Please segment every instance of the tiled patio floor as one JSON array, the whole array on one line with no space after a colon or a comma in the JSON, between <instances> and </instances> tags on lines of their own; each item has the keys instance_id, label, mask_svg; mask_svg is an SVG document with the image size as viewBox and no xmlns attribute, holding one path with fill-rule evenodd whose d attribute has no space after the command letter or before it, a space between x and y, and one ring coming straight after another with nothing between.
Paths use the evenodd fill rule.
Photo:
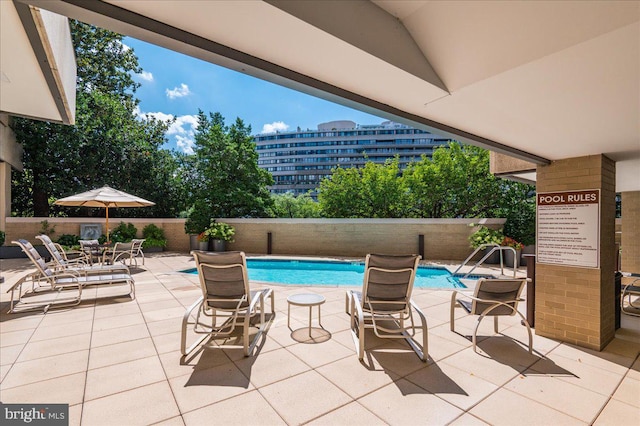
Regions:
<instances>
[{"instance_id":1,"label":"tiled patio floor","mask_svg":"<svg viewBox=\"0 0 640 426\"><path fill-rule=\"evenodd\" d=\"M423 363L401 343L368 338L364 364L357 361L344 307L344 288L274 286L276 297L276 315L257 356L245 358L239 349L206 349L183 365L179 351L181 318L185 308L198 298L197 276L175 273L194 265L189 255L165 253L146 258L146 267L134 270L137 298L112 297L124 288L92 289L82 293L86 300L75 308L6 315L8 295L4 292L30 268L26 260L0 260L5 283L0 285L2 306L0 318L0 400L5 403L69 403L71 424L100 425L166 424L329 425L341 424L510 425L640 425L640 318L625 316L619 335L603 352L594 352L534 335L534 355L509 337L526 343L526 330L515 317L500 321L502 334L478 341L480 354L473 353L469 336L476 319L462 316L456 323L457 334L449 330L450 291L416 290L413 297L428 317L430 362ZM321 343L299 342L306 330L292 333L287 326L287 295L309 291L323 294L328 301L322 306L322 323L328 333L313 329ZM292 306L292 329L306 326L308 309ZM479 335L492 336L491 320L481 325Z\"/></svg>"}]
</instances>

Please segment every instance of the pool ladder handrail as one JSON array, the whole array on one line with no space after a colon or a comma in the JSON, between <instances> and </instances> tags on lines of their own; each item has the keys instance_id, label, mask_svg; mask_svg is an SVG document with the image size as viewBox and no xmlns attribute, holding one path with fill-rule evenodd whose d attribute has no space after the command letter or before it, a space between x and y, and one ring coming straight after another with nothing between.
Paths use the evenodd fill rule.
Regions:
<instances>
[{"instance_id":1,"label":"pool ladder handrail","mask_svg":"<svg viewBox=\"0 0 640 426\"><path fill-rule=\"evenodd\" d=\"M517 265L516 267L517 258L517 254L516 250L512 247L508 246L501 246L498 244L492 243L487 244L483 244L476 248L454 272L453 274L456 275L479 251L483 250L488 247L492 247L490 251L488 251L472 268L460 279L465 279L479 266L496 251L499 251L500 259L501 275L504 275L504 270L503 251L509 249L514 253L513 276L516 279Z\"/></svg>"}]
</instances>

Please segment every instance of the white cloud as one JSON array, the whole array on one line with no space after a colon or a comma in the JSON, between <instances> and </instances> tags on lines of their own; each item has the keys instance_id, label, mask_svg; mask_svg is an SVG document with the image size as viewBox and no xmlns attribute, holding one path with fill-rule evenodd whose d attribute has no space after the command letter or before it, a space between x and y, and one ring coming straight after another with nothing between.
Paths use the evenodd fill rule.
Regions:
<instances>
[{"instance_id":1,"label":"white cloud","mask_svg":"<svg viewBox=\"0 0 640 426\"><path fill-rule=\"evenodd\" d=\"M155 119L166 123L167 122L174 119L174 115L161 112L151 112L143 113L141 112L136 114L142 118L150 117Z\"/></svg>"},{"instance_id":2,"label":"white cloud","mask_svg":"<svg viewBox=\"0 0 640 426\"><path fill-rule=\"evenodd\" d=\"M194 144L194 140L180 135L175 136L177 148L183 152L187 154L193 154L194 152L193 148Z\"/></svg>"},{"instance_id":3,"label":"white cloud","mask_svg":"<svg viewBox=\"0 0 640 426\"><path fill-rule=\"evenodd\" d=\"M169 128L167 132L168 135L186 135L190 134L192 136L197 128L198 120L196 115L186 115L182 116L178 116L173 124ZM189 126L189 128L185 129L186 126Z\"/></svg>"},{"instance_id":4,"label":"white cloud","mask_svg":"<svg viewBox=\"0 0 640 426\"><path fill-rule=\"evenodd\" d=\"M279 122L274 122L269 124L265 124L264 123L263 128L261 133L273 133L279 131L284 131L288 130L289 127L290 126L281 121L277 121Z\"/></svg>"},{"instance_id":5,"label":"white cloud","mask_svg":"<svg viewBox=\"0 0 640 426\"><path fill-rule=\"evenodd\" d=\"M166 89L166 94L169 99L179 98L180 97L184 97L190 94L191 94L188 85L187 85L183 83L179 86L181 87L176 87L173 89Z\"/></svg>"},{"instance_id":6,"label":"white cloud","mask_svg":"<svg viewBox=\"0 0 640 426\"><path fill-rule=\"evenodd\" d=\"M192 115L174 116L174 115L161 112L142 112L137 105L134 112L140 119L151 118L167 123L172 120L174 120L167 130L166 135L174 138L177 148L187 154L193 154L194 139L198 124L197 115Z\"/></svg>"},{"instance_id":7,"label":"white cloud","mask_svg":"<svg viewBox=\"0 0 640 426\"><path fill-rule=\"evenodd\" d=\"M137 74L140 79L151 82L152 81L154 80L153 74L150 72L144 71L141 73Z\"/></svg>"}]
</instances>

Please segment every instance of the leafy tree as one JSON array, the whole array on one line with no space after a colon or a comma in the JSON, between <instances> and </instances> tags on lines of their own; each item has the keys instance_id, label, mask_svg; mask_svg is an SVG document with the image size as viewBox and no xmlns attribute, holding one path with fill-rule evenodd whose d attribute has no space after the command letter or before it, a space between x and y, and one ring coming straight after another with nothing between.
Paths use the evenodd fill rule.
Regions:
<instances>
[{"instance_id":1,"label":"leafy tree","mask_svg":"<svg viewBox=\"0 0 640 426\"><path fill-rule=\"evenodd\" d=\"M451 142L449 146L436 149L431 160L424 157L420 161L409 166L403 174L410 198L414 217L438 217L445 218L468 217L507 217L510 211L533 196L532 186L494 177L489 170L489 152L481 148Z\"/></svg>"},{"instance_id":2,"label":"leafy tree","mask_svg":"<svg viewBox=\"0 0 640 426\"><path fill-rule=\"evenodd\" d=\"M114 187L157 202L155 207L141 209L128 209L124 213L115 208L111 212L115 218L123 213L129 216L159 215L172 216L184 208L181 186L175 180L177 164L172 154L159 148L163 145L167 124L151 119L139 119L135 113L137 101L134 96L137 86L131 75L141 71L133 49L124 48L121 35L71 20L71 30L76 54L77 70L76 124L72 126L16 118L13 127L18 140L23 145L25 173L14 174L13 203L16 214L41 216L56 215L87 215L86 209L49 206L57 198L108 184ZM104 209L93 209L90 213L103 215Z\"/></svg>"},{"instance_id":3,"label":"leafy tree","mask_svg":"<svg viewBox=\"0 0 640 426\"><path fill-rule=\"evenodd\" d=\"M398 159L396 158L381 164L367 162L363 168L334 169L331 177L321 180L318 198L323 212L327 217L358 218L385 218L404 217L407 205L404 184L401 178Z\"/></svg>"},{"instance_id":4,"label":"leafy tree","mask_svg":"<svg viewBox=\"0 0 640 426\"><path fill-rule=\"evenodd\" d=\"M273 178L267 171L258 167L258 156L251 134L251 127L246 125L239 117L231 126L226 127L224 118L219 112L211 113L207 116L202 110L198 112L198 125L195 137L195 161L193 162L192 197L194 208L190 217L201 216L204 208L210 218L223 217L267 217L272 209L272 202L267 186L273 184Z\"/></svg>"},{"instance_id":5,"label":"leafy tree","mask_svg":"<svg viewBox=\"0 0 640 426\"><path fill-rule=\"evenodd\" d=\"M313 200L309 194L301 194L296 196L289 192L282 194L272 194L274 205L273 209L275 217L282 218L318 218L322 216L322 211L319 203Z\"/></svg>"},{"instance_id":6,"label":"leafy tree","mask_svg":"<svg viewBox=\"0 0 640 426\"><path fill-rule=\"evenodd\" d=\"M489 173L489 153L485 149L451 142L448 147L439 147L434 153L432 159L423 157L420 161L410 164L401 174L397 160L388 162L383 165L368 162L363 169L336 169L329 179L321 181L319 199L324 215L330 217L423 217L427 218L486 217L515 217L520 214L530 219L533 188L527 185L497 178Z\"/></svg>"}]
</instances>

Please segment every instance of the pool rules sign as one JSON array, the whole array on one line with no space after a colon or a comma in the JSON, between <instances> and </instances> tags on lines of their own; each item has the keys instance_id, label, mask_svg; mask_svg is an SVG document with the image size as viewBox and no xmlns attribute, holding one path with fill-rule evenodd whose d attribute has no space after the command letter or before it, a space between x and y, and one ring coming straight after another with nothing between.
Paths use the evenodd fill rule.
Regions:
<instances>
[{"instance_id":1,"label":"pool rules sign","mask_svg":"<svg viewBox=\"0 0 640 426\"><path fill-rule=\"evenodd\" d=\"M538 263L553 264L567 266L599 268L600 234L600 190L582 190L576 191L537 193L537 233L536 246Z\"/></svg>"}]
</instances>

